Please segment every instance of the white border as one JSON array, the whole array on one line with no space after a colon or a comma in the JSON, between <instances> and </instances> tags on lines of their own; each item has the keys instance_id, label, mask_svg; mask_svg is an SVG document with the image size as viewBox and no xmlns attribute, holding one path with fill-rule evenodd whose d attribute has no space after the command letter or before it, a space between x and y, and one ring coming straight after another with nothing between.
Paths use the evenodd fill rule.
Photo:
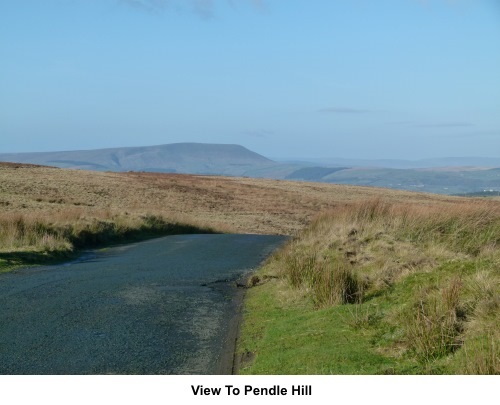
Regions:
<instances>
[{"instance_id":1,"label":"white border","mask_svg":"<svg viewBox=\"0 0 500 405\"><path fill-rule=\"evenodd\" d=\"M229 404L242 403L329 404L398 405L416 404L420 405L435 404L468 405L481 402L494 403L498 400L498 388L500 381L499 376L0 376L0 388L1 402L7 404L66 405L80 404L91 405L121 405L205 403ZM257 388L270 388L276 385L288 390L288 395L244 395L245 384ZM312 395L307 396L290 395L292 385L312 385ZM209 388L221 388L221 395L194 395L191 386ZM241 389L240 395L227 395L227 384Z\"/></svg>"}]
</instances>

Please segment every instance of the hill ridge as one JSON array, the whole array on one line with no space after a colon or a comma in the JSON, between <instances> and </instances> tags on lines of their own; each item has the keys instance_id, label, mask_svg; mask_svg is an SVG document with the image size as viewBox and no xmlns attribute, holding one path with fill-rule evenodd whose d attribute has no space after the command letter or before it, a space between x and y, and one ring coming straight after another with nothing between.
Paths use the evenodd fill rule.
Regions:
<instances>
[{"instance_id":1,"label":"hill ridge","mask_svg":"<svg viewBox=\"0 0 500 405\"><path fill-rule=\"evenodd\" d=\"M63 168L88 169L102 171L150 171L218 174L222 172L231 175L238 175L251 168L256 168L275 163L273 161L238 144L210 144L190 142L177 143L146 146L139 146L67 151L19 153L0 154L0 160L21 163L27 163L56 166ZM233 169L228 172L228 167Z\"/></svg>"}]
</instances>

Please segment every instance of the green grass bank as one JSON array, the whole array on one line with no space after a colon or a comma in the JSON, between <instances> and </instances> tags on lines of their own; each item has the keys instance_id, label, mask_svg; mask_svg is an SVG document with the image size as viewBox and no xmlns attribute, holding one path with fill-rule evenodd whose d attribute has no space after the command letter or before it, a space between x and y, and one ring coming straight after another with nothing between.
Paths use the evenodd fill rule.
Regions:
<instances>
[{"instance_id":1,"label":"green grass bank","mask_svg":"<svg viewBox=\"0 0 500 405\"><path fill-rule=\"evenodd\" d=\"M494 202L475 201L445 210L420 204L398 203L391 204L378 200L365 202L342 204L319 217L271 258L252 280L252 287L248 289L243 323L238 348L238 355L241 359L239 374L500 374L500 206Z\"/></svg>"}]
</instances>

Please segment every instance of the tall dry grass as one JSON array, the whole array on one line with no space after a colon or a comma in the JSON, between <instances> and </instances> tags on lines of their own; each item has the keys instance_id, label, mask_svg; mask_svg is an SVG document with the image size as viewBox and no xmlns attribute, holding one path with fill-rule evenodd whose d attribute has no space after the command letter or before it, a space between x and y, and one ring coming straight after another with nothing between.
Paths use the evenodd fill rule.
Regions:
<instances>
[{"instance_id":1,"label":"tall dry grass","mask_svg":"<svg viewBox=\"0 0 500 405\"><path fill-rule=\"evenodd\" d=\"M151 235L179 233L214 232L212 228L192 223L185 223L160 215L150 214L134 215L126 213L114 213L110 210L87 210L80 208L68 208L44 217L36 214L24 215L13 213L0 213L0 252L32 252L59 253L70 252L76 249L96 246L100 244Z\"/></svg>"},{"instance_id":2,"label":"tall dry grass","mask_svg":"<svg viewBox=\"0 0 500 405\"><path fill-rule=\"evenodd\" d=\"M139 214L150 213L185 222L182 218L195 219L218 229L221 225L235 232L292 235L306 226L320 212L331 208L340 203L373 198L378 196L391 201L410 201L424 204L435 203L445 206L456 203L459 199L455 197L424 194L393 190L319 183L298 182L263 179L235 178L158 173L116 173L58 169L43 167L19 167L0 163L0 213L12 212L25 215L47 216L62 210L77 208L92 210L110 210L114 213L123 213Z\"/></svg>"},{"instance_id":3,"label":"tall dry grass","mask_svg":"<svg viewBox=\"0 0 500 405\"><path fill-rule=\"evenodd\" d=\"M455 277L443 288L432 293L425 291L419 293L420 294L408 311L402 311L401 323L404 327L408 346L419 360L427 363L452 353L462 345L461 333L463 329L464 314L460 308L460 292L462 288L462 281Z\"/></svg>"},{"instance_id":4,"label":"tall dry grass","mask_svg":"<svg viewBox=\"0 0 500 405\"><path fill-rule=\"evenodd\" d=\"M363 298L363 287L361 282L351 268L337 261L326 257L322 257L319 252L300 252L293 244L287 246L289 247L281 252L283 264L280 274L287 279L292 286L296 288L304 286L311 291L315 305L319 307L338 304L361 302Z\"/></svg>"}]
</instances>

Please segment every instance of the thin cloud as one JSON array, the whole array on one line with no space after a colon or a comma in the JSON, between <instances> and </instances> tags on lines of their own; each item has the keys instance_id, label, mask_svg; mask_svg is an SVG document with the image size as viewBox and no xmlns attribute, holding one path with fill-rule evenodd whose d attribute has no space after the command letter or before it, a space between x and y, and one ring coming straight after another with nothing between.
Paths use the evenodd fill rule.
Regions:
<instances>
[{"instance_id":1,"label":"thin cloud","mask_svg":"<svg viewBox=\"0 0 500 405\"><path fill-rule=\"evenodd\" d=\"M385 125L397 125L416 128L458 128L473 127L477 125L469 122L447 122L429 123L409 121L396 121L394 122L386 122Z\"/></svg>"},{"instance_id":2,"label":"thin cloud","mask_svg":"<svg viewBox=\"0 0 500 405\"><path fill-rule=\"evenodd\" d=\"M203 19L212 19L214 16L214 4L213 0L191 0L193 12Z\"/></svg>"},{"instance_id":3,"label":"thin cloud","mask_svg":"<svg viewBox=\"0 0 500 405\"><path fill-rule=\"evenodd\" d=\"M253 4L254 7L260 10L262 10L266 9L266 4L264 0L250 0L251 4Z\"/></svg>"},{"instance_id":4,"label":"thin cloud","mask_svg":"<svg viewBox=\"0 0 500 405\"><path fill-rule=\"evenodd\" d=\"M410 126L414 125L414 122L410 121L394 121L390 122L386 122L385 125L401 125Z\"/></svg>"},{"instance_id":5,"label":"thin cloud","mask_svg":"<svg viewBox=\"0 0 500 405\"><path fill-rule=\"evenodd\" d=\"M176 0L119 0L120 3L134 8L149 12L156 13L164 12L164 11L172 9L176 11L184 10L186 8L203 19L211 19L214 15L214 0L186 0L182 1Z\"/></svg>"},{"instance_id":6,"label":"thin cloud","mask_svg":"<svg viewBox=\"0 0 500 405\"><path fill-rule=\"evenodd\" d=\"M415 127L422 128L454 128L471 127L476 126L472 123L466 122L449 122L445 123L436 123L420 124L416 124L412 125Z\"/></svg>"},{"instance_id":7,"label":"thin cloud","mask_svg":"<svg viewBox=\"0 0 500 405\"><path fill-rule=\"evenodd\" d=\"M121 4L145 11L155 13L163 12L167 10L183 11L187 9L204 20L214 19L217 0L116 0ZM265 0L224 0L229 4L234 6L238 3L249 3L257 10L261 11L265 9Z\"/></svg>"},{"instance_id":8,"label":"thin cloud","mask_svg":"<svg viewBox=\"0 0 500 405\"><path fill-rule=\"evenodd\" d=\"M119 4L128 6L145 11L152 12L159 12L164 10L171 6L171 0L118 0Z\"/></svg>"},{"instance_id":9,"label":"thin cloud","mask_svg":"<svg viewBox=\"0 0 500 405\"><path fill-rule=\"evenodd\" d=\"M417 0L415 1L421 5L421 6L428 7L436 3L444 3L447 5L452 7L460 5L461 1L462 0L443 0L439 1L427 0Z\"/></svg>"},{"instance_id":10,"label":"thin cloud","mask_svg":"<svg viewBox=\"0 0 500 405\"><path fill-rule=\"evenodd\" d=\"M248 130L250 131L246 131L242 132L242 134L250 137L259 138L267 138L274 133L272 132L274 131L262 130Z\"/></svg>"},{"instance_id":11,"label":"thin cloud","mask_svg":"<svg viewBox=\"0 0 500 405\"><path fill-rule=\"evenodd\" d=\"M445 137L462 138L467 138L488 137L500 137L500 130L487 130L483 131L477 131L464 133L448 135Z\"/></svg>"},{"instance_id":12,"label":"thin cloud","mask_svg":"<svg viewBox=\"0 0 500 405\"><path fill-rule=\"evenodd\" d=\"M260 11L264 11L266 8L266 1L264 0L227 0L227 1L231 6L235 7L242 3L246 3L251 5L256 9Z\"/></svg>"},{"instance_id":13,"label":"thin cloud","mask_svg":"<svg viewBox=\"0 0 500 405\"><path fill-rule=\"evenodd\" d=\"M363 114L373 112L370 110L362 109L347 107L329 107L327 108L323 108L318 110L318 112L322 113L339 114Z\"/></svg>"}]
</instances>

